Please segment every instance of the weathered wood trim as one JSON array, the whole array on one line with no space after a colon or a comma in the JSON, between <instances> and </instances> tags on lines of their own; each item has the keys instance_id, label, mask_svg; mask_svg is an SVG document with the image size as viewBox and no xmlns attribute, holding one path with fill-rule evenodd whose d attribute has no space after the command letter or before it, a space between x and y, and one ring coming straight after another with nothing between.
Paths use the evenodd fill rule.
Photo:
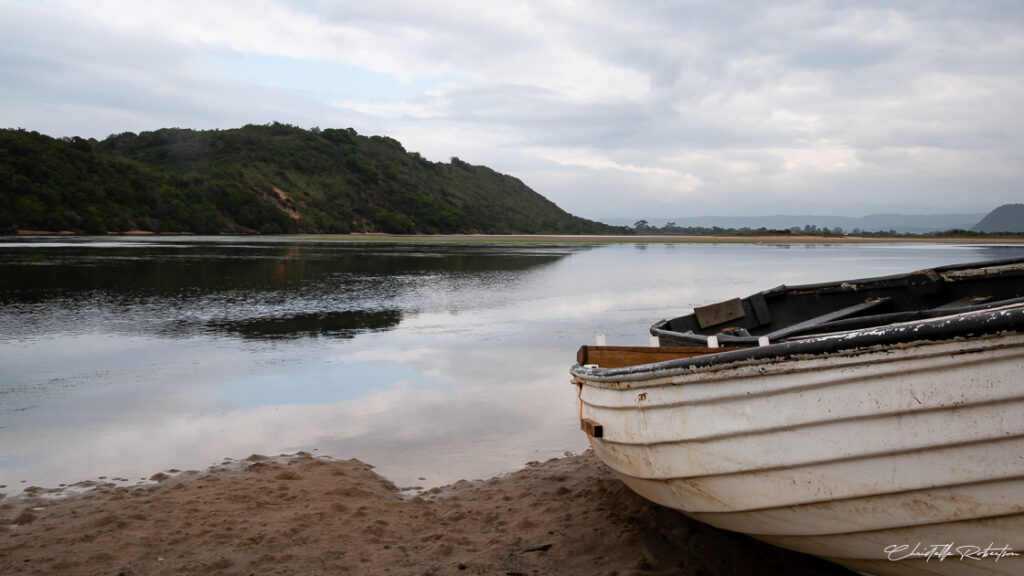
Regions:
<instances>
[{"instance_id":1,"label":"weathered wood trim","mask_svg":"<svg viewBox=\"0 0 1024 576\"><path fill-rule=\"evenodd\" d=\"M587 433L590 437L599 438L603 438L603 426L599 424L595 421L590 419L581 419L581 429Z\"/></svg>"},{"instance_id":2,"label":"weathered wood trim","mask_svg":"<svg viewBox=\"0 0 1024 576\"><path fill-rule=\"evenodd\" d=\"M596 365L602 368L615 368L647 364L692 357L732 350L732 348L682 347L650 347L628 346L585 346L580 348L577 354L577 364L582 365Z\"/></svg>"}]
</instances>

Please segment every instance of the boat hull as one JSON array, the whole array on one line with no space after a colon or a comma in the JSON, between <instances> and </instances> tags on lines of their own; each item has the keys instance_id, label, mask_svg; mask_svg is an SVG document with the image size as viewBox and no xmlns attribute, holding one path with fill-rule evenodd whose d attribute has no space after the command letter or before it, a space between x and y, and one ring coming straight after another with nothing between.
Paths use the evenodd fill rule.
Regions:
<instances>
[{"instance_id":1,"label":"boat hull","mask_svg":"<svg viewBox=\"0 0 1024 576\"><path fill-rule=\"evenodd\" d=\"M1024 574L1024 558L1008 554L1024 552L1024 335L1012 332L949 340L893 343L802 357L759 358L698 366L670 363L633 370L603 371L596 367L574 367L573 377L580 390L580 418L601 431L590 439L595 453L640 495L712 525L744 533L776 545L824 557L857 570L878 574Z\"/></svg>"}]
</instances>

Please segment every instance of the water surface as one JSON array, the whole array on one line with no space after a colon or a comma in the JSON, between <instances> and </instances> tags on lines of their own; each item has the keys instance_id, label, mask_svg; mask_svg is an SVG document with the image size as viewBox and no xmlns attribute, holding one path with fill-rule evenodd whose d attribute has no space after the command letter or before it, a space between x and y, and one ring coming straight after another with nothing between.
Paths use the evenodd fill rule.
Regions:
<instances>
[{"instance_id":1,"label":"water surface","mask_svg":"<svg viewBox=\"0 0 1024 576\"><path fill-rule=\"evenodd\" d=\"M686 244L380 243L220 237L216 238L0 239L0 481L9 491L30 485L52 486L105 476L135 481L166 469L201 469L225 459L305 450L321 455L364 459L401 486L428 487L512 471L527 462L585 450L587 438L578 430L576 392L567 375L578 347L605 333L609 344L647 345L649 324L701 305L777 286L898 273L937 265L1023 255L1024 247L892 244L794 245Z\"/></svg>"}]
</instances>

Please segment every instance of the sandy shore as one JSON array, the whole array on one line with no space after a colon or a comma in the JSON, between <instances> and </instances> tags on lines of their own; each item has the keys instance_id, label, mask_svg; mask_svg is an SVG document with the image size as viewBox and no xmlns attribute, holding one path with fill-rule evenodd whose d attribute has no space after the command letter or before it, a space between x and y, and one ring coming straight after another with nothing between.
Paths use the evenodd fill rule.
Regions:
<instances>
[{"instance_id":1,"label":"sandy shore","mask_svg":"<svg viewBox=\"0 0 1024 576\"><path fill-rule=\"evenodd\" d=\"M319 574L372 574L617 575L849 574L840 568L811 557L786 552L736 534L718 531L637 497L590 453L532 464L520 472L485 481L461 482L415 495L404 494L362 462L318 458L303 453L274 459L257 456L199 471L158 473L148 485L81 484L86 491L71 495L29 487L24 495L0 499L0 573L7 575L36 574L58 575Z\"/></svg>"}]
</instances>

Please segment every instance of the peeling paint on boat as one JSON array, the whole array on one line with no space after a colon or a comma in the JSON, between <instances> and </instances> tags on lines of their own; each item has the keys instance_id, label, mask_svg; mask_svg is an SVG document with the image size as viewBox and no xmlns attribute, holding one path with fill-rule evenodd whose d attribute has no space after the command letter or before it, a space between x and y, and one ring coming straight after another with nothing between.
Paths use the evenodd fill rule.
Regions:
<instances>
[{"instance_id":1,"label":"peeling paint on boat","mask_svg":"<svg viewBox=\"0 0 1024 576\"><path fill-rule=\"evenodd\" d=\"M601 438L589 438L595 452L637 493L715 526L744 533L777 545L823 557L857 570L878 575L941 574L1024 575L1024 543L1024 302L907 322L811 336L792 341L619 368L574 365L570 374L580 390L580 417L601 426ZM945 545L993 547L1009 554L964 560L925 557L893 559L893 546Z\"/></svg>"}]
</instances>

